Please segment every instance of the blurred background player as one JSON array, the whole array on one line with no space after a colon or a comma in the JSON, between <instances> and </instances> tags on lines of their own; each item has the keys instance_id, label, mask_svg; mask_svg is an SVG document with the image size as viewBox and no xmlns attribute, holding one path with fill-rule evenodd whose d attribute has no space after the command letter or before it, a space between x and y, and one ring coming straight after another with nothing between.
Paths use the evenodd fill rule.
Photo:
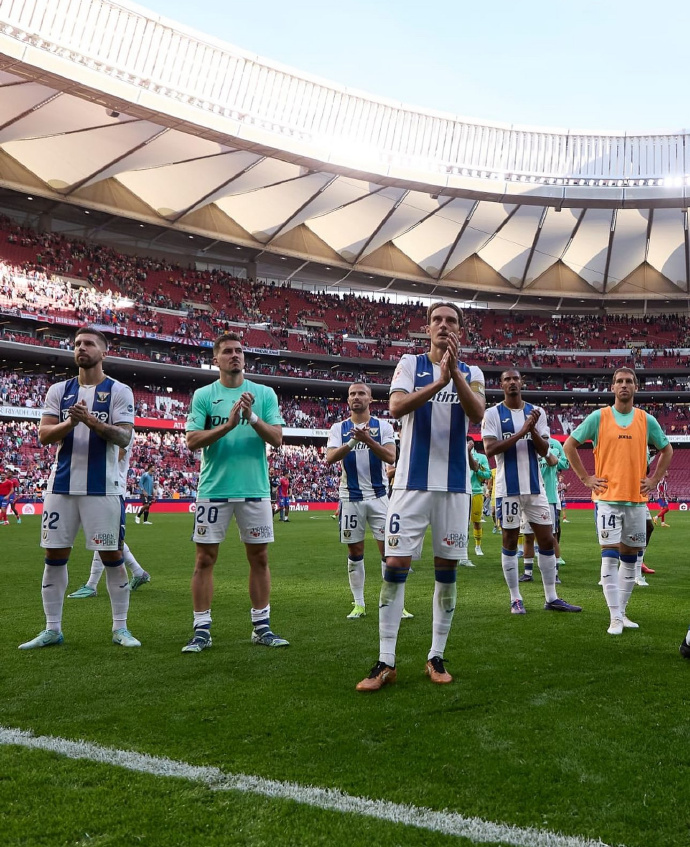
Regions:
<instances>
[{"instance_id":1,"label":"blurred background player","mask_svg":"<svg viewBox=\"0 0 690 847\"><path fill-rule=\"evenodd\" d=\"M567 491L571 484L566 482L561 474L559 474L557 487L559 504L560 504L560 523L570 523L565 517L566 508L567 504L566 500L567 496Z\"/></svg>"},{"instance_id":2,"label":"blurred background player","mask_svg":"<svg viewBox=\"0 0 690 847\"><path fill-rule=\"evenodd\" d=\"M471 516L475 546L475 555L484 556L481 545L483 536L482 517L484 506L485 492L484 483L492 478L491 471L487 457L477 449L473 436L467 435L468 459L470 465L472 494L471 505Z\"/></svg>"},{"instance_id":3,"label":"blurred background player","mask_svg":"<svg viewBox=\"0 0 690 847\"><path fill-rule=\"evenodd\" d=\"M273 518L278 512L278 499L279 477L275 474L271 474L269 481L270 489L270 496Z\"/></svg>"},{"instance_id":4,"label":"blurred background player","mask_svg":"<svg viewBox=\"0 0 690 847\"><path fill-rule=\"evenodd\" d=\"M278 501L280 517L280 522L289 522L290 498L290 482L286 474L279 478L278 491Z\"/></svg>"},{"instance_id":5,"label":"blurred background player","mask_svg":"<svg viewBox=\"0 0 690 847\"><path fill-rule=\"evenodd\" d=\"M156 466L152 463L147 466L145 471L141 476L139 480L139 494L141 498L142 504L135 518L135 523L139 524L143 518L144 525L153 525L149 520L149 511L154 499L154 480L153 473Z\"/></svg>"},{"instance_id":6,"label":"blurred background player","mask_svg":"<svg viewBox=\"0 0 690 847\"><path fill-rule=\"evenodd\" d=\"M361 383L354 383L349 387L347 403L350 410L350 417L333 425L330 430L327 446L326 460L328 464L341 463L342 469L339 493L340 501L340 539L348 548L348 578L353 597L353 609L346 617L353 619L364 617L366 613L364 594L365 576L364 547L365 530L368 523L379 548L383 568L385 568L384 547L386 514L388 506L386 464L393 465L397 456L393 426L386 420L372 417L369 410L372 399L370 387Z\"/></svg>"},{"instance_id":7,"label":"blurred background player","mask_svg":"<svg viewBox=\"0 0 690 847\"><path fill-rule=\"evenodd\" d=\"M41 525L41 545L45 550L45 564L42 583L42 596L47 628L33 639L20 645L19 649L26 650L62 644L64 640L61 627L63 603L68 581L67 564L78 529L83 528L87 549L99 551L106 568L106 578L113 616L112 642L123 647L140 647L140 643L126 627L130 593L122 550L125 530L125 506L118 466L120 448L126 448L132 437L134 418L134 396L129 387L106 376L102 365L107 355L107 341L104 335L91 327L81 327L76 334L74 344L74 359L80 370L77 377L52 385L48 390L39 427L39 439L42 445L59 444L45 495Z\"/></svg>"},{"instance_id":8,"label":"blurred background player","mask_svg":"<svg viewBox=\"0 0 690 847\"><path fill-rule=\"evenodd\" d=\"M539 468L538 457L548 455L550 435L544 410L523 401L521 394L522 384L521 373L516 369L508 369L501 374L500 382L504 395L504 401L486 410L482 426L482 432L486 454L495 457L497 466L496 483L497 512L502 526L502 565L505 579L510 592L511 614L526 614L524 604L519 588L517 548L521 522L529 523L534 533L540 550L539 562L545 598L544 610L564 612L581 612L581 607L570 604L558 597L556 590L556 561L551 514Z\"/></svg>"},{"instance_id":9,"label":"blurred background player","mask_svg":"<svg viewBox=\"0 0 690 847\"><path fill-rule=\"evenodd\" d=\"M667 478L667 474L662 478L658 483L656 491L656 501L659 508L657 515L652 518L653 524L656 526L659 520L661 527L671 527L665 520L665 516L670 511Z\"/></svg>"},{"instance_id":10,"label":"blurred background player","mask_svg":"<svg viewBox=\"0 0 690 847\"><path fill-rule=\"evenodd\" d=\"M10 525L7 516L7 509L9 505L10 496L14 490L14 481L9 471L3 469L0 472L0 525Z\"/></svg>"},{"instance_id":11,"label":"blurred background player","mask_svg":"<svg viewBox=\"0 0 690 847\"><path fill-rule=\"evenodd\" d=\"M104 570L104 564L98 551L94 551L92 561L90 575L87 582L74 592L68 595L68 599L84 599L97 596L97 590L98 584ZM150 582L150 575L141 566L131 552L130 548L125 541L123 548L124 564L131 572L131 578L129 582L129 591L135 591L142 585ZM134 445L134 432L127 448L120 448L118 467L122 491L126 492L131 453Z\"/></svg>"},{"instance_id":12,"label":"blurred background player","mask_svg":"<svg viewBox=\"0 0 690 847\"><path fill-rule=\"evenodd\" d=\"M20 487L21 489L20 481L17 475L10 473L10 479L13 485L13 489L8 497L8 505L9 509L14 515L17 521L17 524L22 524L21 517L17 509L17 501L20 496Z\"/></svg>"},{"instance_id":13,"label":"blurred background player","mask_svg":"<svg viewBox=\"0 0 690 847\"><path fill-rule=\"evenodd\" d=\"M613 405L592 412L570 435L564 445L564 450L573 470L592 493L596 508L597 529L601 551L601 583L610 615L609 635L621 635L625 629L637 629L638 625L627 617L626 610L635 582L639 550L644 548L646 537L646 509L648 498L667 471L674 451L655 418L633 406L638 384L636 374L631 368L622 367L615 370L612 379ZM595 469L593 475L587 472L578 453L578 446L590 439L594 445ZM647 444L655 446L660 453L654 474L648 477Z\"/></svg>"},{"instance_id":14,"label":"blurred background player","mask_svg":"<svg viewBox=\"0 0 690 847\"><path fill-rule=\"evenodd\" d=\"M565 563L561 556L560 541L560 511L558 507L559 502L557 488L557 475L559 471L567 470L570 466L560 443L557 439L549 436L549 452L539 460L539 467L551 513L554 538L554 548L557 559L556 564L556 584L560 584L559 567ZM534 539L532 534L530 551L527 525L522 529L526 533L524 552L524 571L520 578L519 582L527 582L533 580Z\"/></svg>"}]
</instances>

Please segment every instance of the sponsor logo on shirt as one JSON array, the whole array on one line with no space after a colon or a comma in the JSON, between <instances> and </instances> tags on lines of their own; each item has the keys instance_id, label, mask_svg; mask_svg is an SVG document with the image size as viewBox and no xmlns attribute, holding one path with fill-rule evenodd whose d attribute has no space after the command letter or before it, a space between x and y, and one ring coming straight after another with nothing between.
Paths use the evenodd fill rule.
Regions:
<instances>
[{"instance_id":1,"label":"sponsor logo on shirt","mask_svg":"<svg viewBox=\"0 0 690 847\"><path fill-rule=\"evenodd\" d=\"M437 393L435 396L431 398L433 402L442 403L452 404L456 404L460 403L460 399L458 395L455 391L448 391L444 390Z\"/></svg>"}]
</instances>

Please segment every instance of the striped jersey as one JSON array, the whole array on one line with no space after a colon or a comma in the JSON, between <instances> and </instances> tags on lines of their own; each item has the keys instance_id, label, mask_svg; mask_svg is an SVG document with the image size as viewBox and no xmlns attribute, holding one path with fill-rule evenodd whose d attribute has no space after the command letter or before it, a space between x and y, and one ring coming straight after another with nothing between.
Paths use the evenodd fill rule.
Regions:
<instances>
[{"instance_id":1,"label":"striped jersey","mask_svg":"<svg viewBox=\"0 0 690 847\"><path fill-rule=\"evenodd\" d=\"M506 451L495 455L497 468L495 489L497 497L515 496L533 494L544 494L544 486L539 467L539 457L529 433ZM524 424L526 418L534 408L540 408L526 402L520 410L509 409L503 402L487 409L482 424L482 437L500 440L507 439L519 431ZM540 413L536 428L538 432L548 443L550 436L546 415L543 409L539 409Z\"/></svg>"},{"instance_id":2,"label":"striped jersey","mask_svg":"<svg viewBox=\"0 0 690 847\"><path fill-rule=\"evenodd\" d=\"M48 493L97 496L126 494L119 477L119 445L106 441L83 423L79 423L59 444L46 489ZM77 378L57 383L48 389L42 414L56 418L61 422L67 419L69 408L83 399L89 411L107 425L134 424L134 401L131 388L106 376L98 386L80 386Z\"/></svg>"},{"instance_id":3,"label":"striped jersey","mask_svg":"<svg viewBox=\"0 0 690 847\"><path fill-rule=\"evenodd\" d=\"M466 442L469 420L465 414L452 379L424 405L403 417L400 444L400 453L393 489L471 493L470 473ZM440 368L426 353L420 355L404 354L398 364L391 384L390 393L397 391L411 393L433 383L440 375ZM479 368L459 362L459 369L469 383L484 384L484 375Z\"/></svg>"},{"instance_id":4,"label":"striped jersey","mask_svg":"<svg viewBox=\"0 0 690 847\"><path fill-rule=\"evenodd\" d=\"M118 463L120 478L121 493L123 497L126 495L131 456L135 441L135 434L132 430L132 436L129 443L126 448L119 448L119 461Z\"/></svg>"},{"instance_id":5,"label":"striped jersey","mask_svg":"<svg viewBox=\"0 0 690 847\"><path fill-rule=\"evenodd\" d=\"M342 472L339 490L339 499L347 501L358 501L381 497L387 494L388 482L383 461L376 456L366 444L360 442L341 460ZM350 418L331 426L327 446L329 448L338 448L349 442L356 426ZM394 444L394 431L392 425L386 420L371 417L368 423L370 436L376 442L382 445Z\"/></svg>"}]
</instances>

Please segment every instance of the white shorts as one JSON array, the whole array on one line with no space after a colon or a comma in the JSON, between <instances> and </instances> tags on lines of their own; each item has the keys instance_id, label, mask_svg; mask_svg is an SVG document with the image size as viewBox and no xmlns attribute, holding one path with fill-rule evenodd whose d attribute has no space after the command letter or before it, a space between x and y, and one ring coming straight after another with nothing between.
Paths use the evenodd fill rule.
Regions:
<instances>
[{"instance_id":1,"label":"white shorts","mask_svg":"<svg viewBox=\"0 0 690 847\"><path fill-rule=\"evenodd\" d=\"M41 547L49 549L72 548L79 528L83 528L86 541L86 549L93 551L115 551L123 548L125 532L125 503L120 495L95 496L91 495L68 495L47 493L44 499L42 519Z\"/></svg>"},{"instance_id":2,"label":"white shorts","mask_svg":"<svg viewBox=\"0 0 690 847\"><path fill-rule=\"evenodd\" d=\"M198 499L196 503L194 530L192 541L202 544L219 544L224 540L231 520L234 514L241 541L246 544L264 544L274 541L273 524L273 515L270 500L218 500Z\"/></svg>"},{"instance_id":3,"label":"white shorts","mask_svg":"<svg viewBox=\"0 0 690 847\"><path fill-rule=\"evenodd\" d=\"M388 496L381 497L357 501L342 501L342 506L340 514L340 538L342 543L351 544L363 541L365 537L365 531L367 522L376 541L383 541L385 537L385 529L388 504Z\"/></svg>"},{"instance_id":4,"label":"white shorts","mask_svg":"<svg viewBox=\"0 0 690 847\"><path fill-rule=\"evenodd\" d=\"M622 543L631 548L644 548L646 544L646 509L643 505L637 506L627 506L608 502L598 501L595 508L595 514L597 530L600 545L606 547Z\"/></svg>"},{"instance_id":5,"label":"white shorts","mask_svg":"<svg viewBox=\"0 0 690 847\"><path fill-rule=\"evenodd\" d=\"M466 553L470 495L456 492L433 492L394 489L390 499L386 525L385 556L417 558L421 555L421 547L427 528L431 526L434 557L456 560Z\"/></svg>"},{"instance_id":6,"label":"white shorts","mask_svg":"<svg viewBox=\"0 0 690 847\"><path fill-rule=\"evenodd\" d=\"M525 495L503 497L497 498L497 513L502 528L508 530L518 530L527 534L533 534L531 524L544 525L552 525L551 509L545 494L529 494Z\"/></svg>"}]
</instances>

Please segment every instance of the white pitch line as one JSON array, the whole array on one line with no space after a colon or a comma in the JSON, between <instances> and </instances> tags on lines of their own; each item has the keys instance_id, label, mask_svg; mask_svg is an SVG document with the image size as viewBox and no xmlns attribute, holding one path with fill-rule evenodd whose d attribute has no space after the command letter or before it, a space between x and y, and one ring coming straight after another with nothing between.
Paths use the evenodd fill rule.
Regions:
<instances>
[{"instance_id":1,"label":"white pitch line","mask_svg":"<svg viewBox=\"0 0 690 847\"><path fill-rule=\"evenodd\" d=\"M454 812L442 811L353 796L334 789L325 789L240 774L228 774L215 767L194 766L187 763L114 748L104 747L84 741L74 741L48 736L35 736L30 732L0 726L0 745L19 746L51 752L77 760L85 760L158 776L178 778L201 783L216 791L236 791L264 796L273 799L288 800L321 809L364 816L469 839L478 844L503 844L515 847L608 847L603 842L531 828L524 828L495 823L474 817L465 817Z\"/></svg>"}]
</instances>

